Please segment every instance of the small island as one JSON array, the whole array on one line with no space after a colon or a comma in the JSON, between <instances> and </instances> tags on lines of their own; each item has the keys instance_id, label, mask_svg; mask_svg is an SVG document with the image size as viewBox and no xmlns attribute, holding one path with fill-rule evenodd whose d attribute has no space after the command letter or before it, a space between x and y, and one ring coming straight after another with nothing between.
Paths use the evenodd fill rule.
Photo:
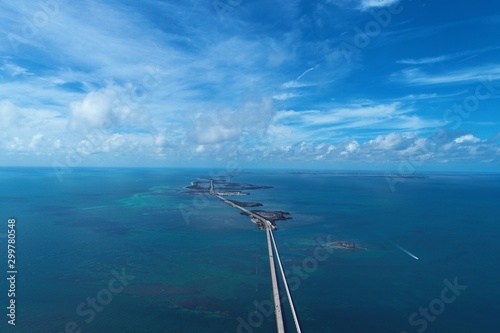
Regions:
<instances>
[{"instance_id":1,"label":"small island","mask_svg":"<svg viewBox=\"0 0 500 333\"><path fill-rule=\"evenodd\" d=\"M190 186L185 187L188 189L187 193L192 194L209 194L212 184L214 189L217 194L224 196L245 196L250 194L244 191L272 188L272 186L256 185L246 183L242 183L228 182L223 179L210 179L200 178L196 181L193 181Z\"/></svg>"},{"instance_id":2,"label":"small island","mask_svg":"<svg viewBox=\"0 0 500 333\"><path fill-rule=\"evenodd\" d=\"M354 242L344 241L335 241L337 242L332 242L327 244L332 247L336 247L352 249L357 248L356 244Z\"/></svg>"},{"instance_id":3,"label":"small island","mask_svg":"<svg viewBox=\"0 0 500 333\"><path fill-rule=\"evenodd\" d=\"M251 210L251 212L264 218L272 222L273 223L278 220L287 220L292 219L289 212L280 211L260 210ZM245 215L249 215L243 212L241 214Z\"/></svg>"}]
</instances>

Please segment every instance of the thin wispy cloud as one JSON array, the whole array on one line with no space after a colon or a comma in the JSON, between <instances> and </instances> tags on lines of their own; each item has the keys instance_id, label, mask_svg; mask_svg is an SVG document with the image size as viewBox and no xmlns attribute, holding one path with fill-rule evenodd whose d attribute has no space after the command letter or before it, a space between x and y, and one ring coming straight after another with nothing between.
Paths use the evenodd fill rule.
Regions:
<instances>
[{"instance_id":1,"label":"thin wispy cloud","mask_svg":"<svg viewBox=\"0 0 500 333\"><path fill-rule=\"evenodd\" d=\"M13 77L18 76L30 76L34 73L30 73L27 69L17 65L7 62L5 62L0 68L0 70L9 75Z\"/></svg>"},{"instance_id":2,"label":"thin wispy cloud","mask_svg":"<svg viewBox=\"0 0 500 333\"><path fill-rule=\"evenodd\" d=\"M469 68L442 73L431 74L417 68L413 68L405 69L399 72L394 73L390 76L391 80L408 84L425 85L450 84L459 83L481 82L479 81L483 80L491 81L500 80L500 67L497 65L488 65L486 66Z\"/></svg>"},{"instance_id":3,"label":"thin wispy cloud","mask_svg":"<svg viewBox=\"0 0 500 333\"><path fill-rule=\"evenodd\" d=\"M496 47L489 47L481 49L468 50L444 55L426 57L413 59L402 59L395 62L400 64L411 65L420 65L431 64L449 61L454 59L461 58L471 57L477 56L486 52L491 51L497 50L500 48L495 46Z\"/></svg>"},{"instance_id":4,"label":"thin wispy cloud","mask_svg":"<svg viewBox=\"0 0 500 333\"><path fill-rule=\"evenodd\" d=\"M286 100L300 96L299 94L291 93L281 93L279 94L273 95L272 98L279 101L283 101Z\"/></svg>"},{"instance_id":5,"label":"thin wispy cloud","mask_svg":"<svg viewBox=\"0 0 500 333\"><path fill-rule=\"evenodd\" d=\"M295 79L296 80L289 81L283 84L283 88L295 88L306 87L311 86L317 84L313 82L300 82L300 80L310 72L317 69L319 65L317 65L313 67L306 70Z\"/></svg>"},{"instance_id":6,"label":"thin wispy cloud","mask_svg":"<svg viewBox=\"0 0 500 333\"><path fill-rule=\"evenodd\" d=\"M431 64L446 61L451 59L454 57L451 55L442 55L444 56L428 57L417 59L408 59L398 60L397 63L409 65L414 65Z\"/></svg>"},{"instance_id":7,"label":"thin wispy cloud","mask_svg":"<svg viewBox=\"0 0 500 333\"><path fill-rule=\"evenodd\" d=\"M282 144L292 144L306 140L318 143L325 142L335 142L349 133L355 132L357 137L361 137L379 130L394 131L416 131L444 125L443 120L424 119L415 114L413 109L404 107L399 103L376 105L355 105L345 108L334 108L327 110L314 110L296 111L290 110L277 112L271 123L273 135ZM292 134L294 135L285 135L285 133Z\"/></svg>"},{"instance_id":8,"label":"thin wispy cloud","mask_svg":"<svg viewBox=\"0 0 500 333\"><path fill-rule=\"evenodd\" d=\"M318 65L317 65L313 67L308 69L305 71L300 75L299 75L295 81L298 81L303 77L309 72L314 70L317 69Z\"/></svg>"},{"instance_id":9,"label":"thin wispy cloud","mask_svg":"<svg viewBox=\"0 0 500 333\"><path fill-rule=\"evenodd\" d=\"M368 10L372 8L376 8L385 7L389 6L394 5L400 2L400 0L361 0L361 8L364 10Z\"/></svg>"}]
</instances>

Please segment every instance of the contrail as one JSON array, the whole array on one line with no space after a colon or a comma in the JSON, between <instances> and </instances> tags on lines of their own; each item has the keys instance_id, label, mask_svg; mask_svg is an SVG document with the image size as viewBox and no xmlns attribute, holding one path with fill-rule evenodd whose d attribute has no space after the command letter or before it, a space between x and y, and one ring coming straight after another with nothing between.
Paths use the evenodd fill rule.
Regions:
<instances>
[{"instance_id":1,"label":"contrail","mask_svg":"<svg viewBox=\"0 0 500 333\"><path fill-rule=\"evenodd\" d=\"M405 253L417 260L419 260L419 258L405 249L398 245L392 242L389 243L391 243L396 247L398 248Z\"/></svg>"},{"instance_id":2,"label":"contrail","mask_svg":"<svg viewBox=\"0 0 500 333\"><path fill-rule=\"evenodd\" d=\"M302 73L302 74L297 77L295 81L297 81L301 79L304 75L311 71L316 69L319 65L317 65L313 67L308 69Z\"/></svg>"}]
</instances>

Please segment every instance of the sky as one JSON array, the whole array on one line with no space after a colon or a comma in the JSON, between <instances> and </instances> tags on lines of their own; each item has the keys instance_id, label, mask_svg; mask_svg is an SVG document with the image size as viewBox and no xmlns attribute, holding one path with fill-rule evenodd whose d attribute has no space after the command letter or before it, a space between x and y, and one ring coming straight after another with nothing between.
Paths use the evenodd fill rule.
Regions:
<instances>
[{"instance_id":1,"label":"sky","mask_svg":"<svg viewBox=\"0 0 500 333\"><path fill-rule=\"evenodd\" d=\"M369 0L244 0L128 1L58 0L20 1L0 3L0 166L51 166L55 168L69 168L89 166L172 167L226 167L235 163L244 167L263 167L394 170L407 174L427 170L474 171L499 171L500 164L500 3L488 0L465 1Z\"/></svg>"}]
</instances>

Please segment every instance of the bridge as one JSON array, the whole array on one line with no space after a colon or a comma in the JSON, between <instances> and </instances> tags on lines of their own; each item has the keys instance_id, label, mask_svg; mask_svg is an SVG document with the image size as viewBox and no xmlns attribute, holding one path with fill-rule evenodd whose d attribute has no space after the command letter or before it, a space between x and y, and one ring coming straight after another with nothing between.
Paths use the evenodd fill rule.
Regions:
<instances>
[{"instance_id":1,"label":"bridge","mask_svg":"<svg viewBox=\"0 0 500 333\"><path fill-rule=\"evenodd\" d=\"M210 180L210 194L218 198L227 204L242 211L254 220L259 222L263 225L266 232L269 257L270 264L270 268L275 308L274 312L276 317L277 333L285 333L285 329L280 299L279 287L276 272L276 265L274 259L276 257L285 289L297 332L301 333L301 329L288 285L284 269L283 268L276 243L272 232L278 228L266 218L250 211L243 207L223 197L215 191L214 187L213 180Z\"/></svg>"}]
</instances>

